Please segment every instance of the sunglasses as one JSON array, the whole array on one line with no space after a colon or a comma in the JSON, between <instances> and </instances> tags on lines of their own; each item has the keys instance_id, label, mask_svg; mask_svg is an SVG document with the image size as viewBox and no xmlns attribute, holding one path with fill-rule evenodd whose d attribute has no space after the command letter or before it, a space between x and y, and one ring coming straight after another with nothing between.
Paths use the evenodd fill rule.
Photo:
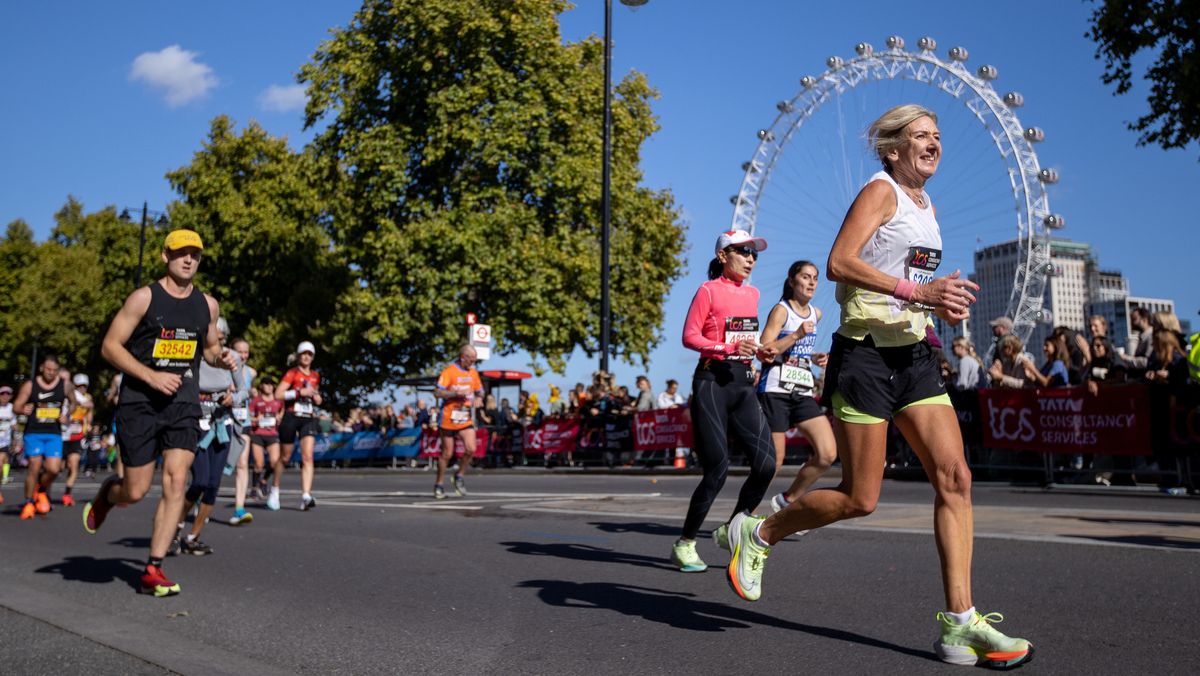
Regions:
<instances>
[{"instance_id":1,"label":"sunglasses","mask_svg":"<svg viewBox=\"0 0 1200 676\"><path fill-rule=\"evenodd\" d=\"M727 247L726 251L730 251L735 252L745 257L748 257L756 260L759 254L757 250L750 246L733 246Z\"/></svg>"}]
</instances>

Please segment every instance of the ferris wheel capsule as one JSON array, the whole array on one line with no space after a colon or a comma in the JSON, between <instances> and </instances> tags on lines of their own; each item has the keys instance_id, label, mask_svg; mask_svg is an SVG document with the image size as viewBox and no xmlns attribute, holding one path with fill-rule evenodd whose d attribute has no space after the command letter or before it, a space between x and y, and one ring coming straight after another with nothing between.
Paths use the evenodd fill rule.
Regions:
<instances>
[{"instance_id":1,"label":"ferris wheel capsule","mask_svg":"<svg viewBox=\"0 0 1200 676\"><path fill-rule=\"evenodd\" d=\"M1041 128L1035 127L1029 127L1024 130L1023 135L1025 139L1031 142L1040 142L1044 140L1045 136L1044 132Z\"/></svg>"},{"instance_id":2,"label":"ferris wheel capsule","mask_svg":"<svg viewBox=\"0 0 1200 676\"><path fill-rule=\"evenodd\" d=\"M1066 218L1058 214L1052 214L1045 217L1043 221L1046 227L1053 229L1060 229L1066 227Z\"/></svg>"},{"instance_id":3,"label":"ferris wheel capsule","mask_svg":"<svg viewBox=\"0 0 1200 676\"><path fill-rule=\"evenodd\" d=\"M995 80L998 76L998 71L993 65L983 65L978 69L977 73L980 78L988 81Z\"/></svg>"},{"instance_id":4,"label":"ferris wheel capsule","mask_svg":"<svg viewBox=\"0 0 1200 676\"><path fill-rule=\"evenodd\" d=\"M757 133L757 137L761 140L769 141L774 139L774 135L771 131L764 129L760 129Z\"/></svg>"},{"instance_id":5,"label":"ferris wheel capsule","mask_svg":"<svg viewBox=\"0 0 1200 676\"><path fill-rule=\"evenodd\" d=\"M791 102L787 101L779 101L776 106L779 111L783 113L789 113L794 112L795 106Z\"/></svg>"},{"instance_id":6,"label":"ferris wheel capsule","mask_svg":"<svg viewBox=\"0 0 1200 676\"><path fill-rule=\"evenodd\" d=\"M816 85L817 81L815 78L805 75L800 80L800 85L807 89L812 89Z\"/></svg>"},{"instance_id":7,"label":"ferris wheel capsule","mask_svg":"<svg viewBox=\"0 0 1200 676\"><path fill-rule=\"evenodd\" d=\"M841 68L844 63L843 59L838 56L830 56L826 61L826 65L831 69L835 69Z\"/></svg>"},{"instance_id":8,"label":"ferris wheel capsule","mask_svg":"<svg viewBox=\"0 0 1200 676\"><path fill-rule=\"evenodd\" d=\"M855 50L858 55L863 56L867 56L873 53L873 46L865 42L861 42L856 45Z\"/></svg>"},{"instance_id":9,"label":"ferris wheel capsule","mask_svg":"<svg viewBox=\"0 0 1200 676\"><path fill-rule=\"evenodd\" d=\"M949 56L952 61L961 62L965 62L969 57L968 50L962 47L954 47L949 50Z\"/></svg>"},{"instance_id":10,"label":"ferris wheel capsule","mask_svg":"<svg viewBox=\"0 0 1200 676\"><path fill-rule=\"evenodd\" d=\"M1056 170L1049 168L1043 168L1038 173L1038 180L1047 184L1053 184L1058 182L1059 178L1058 172Z\"/></svg>"},{"instance_id":11,"label":"ferris wheel capsule","mask_svg":"<svg viewBox=\"0 0 1200 676\"><path fill-rule=\"evenodd\" d=\"M892 35L887 38L886 43L889 49L894 49L898 50L904 48L905 43L902 37L898 35Z\"/></svg>"},{"instance_id":12,"label":"ferris wheel capsule","mask_svg":"<svg viewBox=\"0 0 1200 676\"><path fill-rule=\"evenodd\" d=\"M1024 105L1024 100L1023 95L1015 91L1004 94L1003 101L1009 108L1018 108Z\"/></svg>"},{"instance_id":13,"label":"ferris wheel capsule","mask_svg":"<svg viewBox=\"0 0 1200 676\"><path fill-rule=\"evenodd\" d=\"M934 38L926 36L919 39L917 45L922 50L931 52L935 50L937 45L936 41Z\"/></svg>"},{"instance_id":14,"label":"ferris wheel capsule","mask_svg":"<svg viewBox=\"0 0 1200 676\"><path fill-rule=\"evenodd\" d=\"M738 195L734 195L729 198L730 203L735 206L736 206L740 203L740 199Z\"/></svg>"}]
</instances>

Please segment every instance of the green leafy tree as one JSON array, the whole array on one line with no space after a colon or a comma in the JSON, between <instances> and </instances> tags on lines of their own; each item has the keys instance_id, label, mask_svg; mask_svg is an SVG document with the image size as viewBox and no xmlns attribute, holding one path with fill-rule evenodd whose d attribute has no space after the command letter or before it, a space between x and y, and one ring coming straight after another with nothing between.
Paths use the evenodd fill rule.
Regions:
<instances>
[{"instance_id":1,"label":"green leafy tree","mask_svg":"<svg viewBox=\"0 0 1200 676\"><path fill-rule=\"evenodd\" d=\"M83 205L72 197L55 215L55 226L46 242L36 246L24 223L10 227L10 234L0 252L1 265L13 256L16 273L12 281L5 280L3 350L8 357L11 372L29 373L32 348L35 343L41 351L55 353L68 371L86 373L100 381L111 369L100 356L100 343L109 322L132 287L137 260L138 228L118 219L112 207L85 215Z\"/></svg>"},{"instance_id":2,"label":"green leafy tree","mask_svg":"<svg viewBox=\"0 0 1200 676\"><path fill-rule=\"evenodd\" d=\"M172 226L196 229L206 244L198 284L218 299L232 332L250 340L258 369L281 375L288 355L301 340L313 340L321 349L321 365L330 389L345 392L373 379L354 378L353 355L335 350L347 342L332 333L330 320L338 313L338 300L350 282L349 272L335 253L323 225L323 206L311 179L311 159L290 149L285 138L273 137L252 121L239 135L228 116L214 118L207 138L188 165L166 175L181 199L170 206Z\"/></svg>"},{"instance_id":3,"label":"green leafy tree","mask_svg":"<svg viewBox=\"0 0 1200 676\"><path fill-rule=\"evenodd\" d=\"M25 342L14 326L14 319L18 318L15 294L28 268L36 258L36 246L31 228L24 220L18 219L7 224L4 237L0 244L0 368L4 382L11 384L17 376L28 373L28 357L22 355Z\"/></svg>"},{"instance_id":4,"label":"green leafy tree","mask_svg":"<svg viewBox=\"0 0 1200 676\"><path fill-rule=\"evenodd\" d=\"M1107 84L1115 84L1115 94L1125 94L1131 89L1133 81L1133 59L1144 50L1158 55L1146 71L1144 76L1151 84L1148 99L1149 113L1128 124L1129 129L1140 133L1138 145L1157 144L1165 149L1181 148L1200 138L1200 55L1197 51L1197 43L1200 38L1200 3L1195 0L1102 0L1101 5L1093 11L1091 29L1087 35L1097 43L1096 58L1104 60L1106 69L1102 79Z\"/></svg>"},{"instance_id":5,"label":"green leafy tree","mask_svg":"<svg viewBox=\"0 0 1200 676\"><path fill-rule=\"evenodd\" d=\"M330 215L329 233L358 282L345 295L334 326L361 369L385 380L422 371L451 355L465 334L464 313L473 312L493 326L500 354L524 350L558 370L577 346L592 354L598 349L600 196L603 83L601 40L563 44L556 17L570 5L561 0L367 0L346 28L335 31L301 70L300 81L308 84L307 128L324 126L312 144L317 180ZM671 192L641 187L640 146L659 128L649 105L657 95L641 74L630 73L616 85L614 97L612 283L614 352L628 362L643 361L661 339L662 299L681 272L684 235Z\"/></svg>"}]
</instances>

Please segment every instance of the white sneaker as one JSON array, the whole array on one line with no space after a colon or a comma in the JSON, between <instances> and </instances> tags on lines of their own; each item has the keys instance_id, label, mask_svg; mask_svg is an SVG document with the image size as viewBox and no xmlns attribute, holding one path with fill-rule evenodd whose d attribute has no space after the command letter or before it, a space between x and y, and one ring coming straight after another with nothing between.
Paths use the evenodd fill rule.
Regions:
<instances>
[{"instance_id":1,"label":"white sneaker","mask_svg":"<svg viewBox=\"0 0 1200 676\"><path fill-rule=\"evenodd\" d=\"M785 508L790 504L785 497L783 493L781 493L774 496L771 501L770 505L773 513L777 513Z\"/></svg>"},{"instance_id":2,"label":"white sneaker","mask_svg":"<svg viewBox=\"0 0 1200 676\"><path fill-rule=\"evenodd\" d=\"M277 489L272 488L267 501L267 506L270 511L278 511L280 507L279 493Z\"/></svg>"}]
</instances>

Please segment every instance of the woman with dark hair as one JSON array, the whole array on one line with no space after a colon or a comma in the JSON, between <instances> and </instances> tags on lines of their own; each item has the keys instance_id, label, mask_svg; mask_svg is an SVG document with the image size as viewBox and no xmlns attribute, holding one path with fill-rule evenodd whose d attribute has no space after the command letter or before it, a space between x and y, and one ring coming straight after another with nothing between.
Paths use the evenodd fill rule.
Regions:
<instances>
[{"instance_id":1,"label":"woman with dark hair","mask_svg":"<svg viewBox=\"0 0 1200 676\"><path fill-rule=\"evenodd\" d=\"M811 444L812 455L798 472L788 489L771 499L772 511L777 512L805 493L811 485L827 471L837 456L836 442L831 426L815 396L816 380L812 372L812 364L824 369L829 355L813 353L817 338L817 325L823 316L821 310L810 304L818 286L819 271L815 264L805 259L791 264L784 283L781 298L770 311L761 338L763 345L776 351L779 355L774 362L766 363L758 385L758 397L769 425L775 450L776 469L783 464L786 446L786 431L797 426Z\"/></svg>"},{"instance_id":2,"label":"woman with dark hair","mask_svg":"<svg viewBox=\"0 0 1200 676\"><path fill-rule=\"evenodd\" d=\"M1065 326L1058 326L1053 330L1052 337L1062 338L1064 349L1064 363L1067 369L1067 385L1079 385L1083 383L1087 365L1091 360L1090 347L1088 341L1079 333Z\"/></svg>"},{"instance_id":3,"label":"woman with dark hair","mask_svg":"<svg viewBox=\"0 0 1200 676\"><path fill-rule=\"evenodd\" d=\"M1052 335L1045 338L1043 342L1043 350L1046 360L1040 369L1026 368L1027 381L1044 388L1065 387L1069 385L1069 373L1068 369L1069 351L1064 336L1060 335L1056 336Z\"/></svg>"},{"instance_id":4,"label":"woman with dark hair","mask_svg":"<svg viewBox=\"0 0 1200 676\"><path fill-rule=\"evenodd\" d=\"M753 359L773 363L777 351L760 345L757 312L759 292L746 282L761 252L767 248L767 241L740 230L730 230L717 237L715 261L709 265L710 280L701 285L689 308L683 330L683 346L701 353L694 373L690 406L694 435L693 450L704 474L692 496L680 538L673 544L671 560L682 572L700 572L708 568L696 551L695 538L724 482L730 462L729 438L734 437L745 451L750 462L750 473L738 496L733 514L752 511L761 502L775 473L775 459L768 426L755 393ZM713 534L719 546L728 547L723 527Z\"/></svg>"}]
</instances>

